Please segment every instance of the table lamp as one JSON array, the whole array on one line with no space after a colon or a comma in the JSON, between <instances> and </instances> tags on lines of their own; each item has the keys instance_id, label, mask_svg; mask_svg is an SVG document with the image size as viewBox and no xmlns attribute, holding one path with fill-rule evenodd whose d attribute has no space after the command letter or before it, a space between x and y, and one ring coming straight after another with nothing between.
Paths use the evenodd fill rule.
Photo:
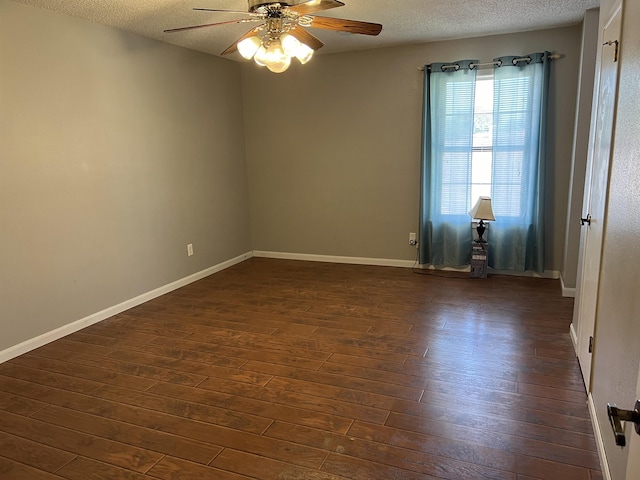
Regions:
<instances>
[{"instance_id":1,"label":"table lamp","mask_svg":"<svg viewBox=\"0 0 640 480\"><path fill-rule=\"evenodd\" d=\"M480 196L474 206L468 214L475 220L480 220L477 227L478 239L474 241L478 243L486 243L486 240L482 238L486 228L484 221L495 221L495 218L492 209L490 197Z\"/></svg>"}]
</instances>

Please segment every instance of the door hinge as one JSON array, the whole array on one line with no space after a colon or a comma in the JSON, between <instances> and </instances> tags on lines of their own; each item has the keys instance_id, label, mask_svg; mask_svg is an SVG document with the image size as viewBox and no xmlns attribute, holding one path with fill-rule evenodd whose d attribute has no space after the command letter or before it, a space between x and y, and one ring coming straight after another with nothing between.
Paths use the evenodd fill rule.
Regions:
<instances>
[{"instance_id":1,"label":"door hinge","mask_svg":"<svg viewBox=\"0 0 640 480\"><path fill-rule=\"evenodd\" d=\"M619 45L619 41L617 40L612 40L614 41L609 41L604 43L603 46L607 45L609 46L614 45L614 63L618 61Z\"/></svg>"},{"instance_id":2,"label":"door hinge","mask_svg":"<svg viewBox=\"0 0 640 480\"><path fill-rule=\"evenodd\" d=\"M588 353L593 353L593 344L594 340L593 336L590 336L589 339Z\"/></svg>"}]
</instances>

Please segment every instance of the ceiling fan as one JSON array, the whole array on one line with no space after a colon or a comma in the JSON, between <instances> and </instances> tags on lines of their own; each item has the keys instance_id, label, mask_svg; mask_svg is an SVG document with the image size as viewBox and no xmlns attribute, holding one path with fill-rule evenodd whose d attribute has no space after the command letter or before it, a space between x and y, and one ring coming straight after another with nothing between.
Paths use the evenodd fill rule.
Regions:
<instances>
[{"instance_id":1,"label":"ceiling fan","mask_svg":"<svg viewBox=\"0 0 640 480\"><path fill-rule=\"evenodd\" d=\"M323 42L306 30L306 28L315 28L366 35L378 35L382 29L382 25L373 23L318 16L314 13L346 5L338 0L286 0L275 2L264 0L248 0L248 12L202 8L193 8L197 11L218 12L241 14L249 17L229 21L176 28L164 30L165 34L215 26L243 23L259 23L220 54L225 55L238 51L245 59L253 59L259 66L266 66L271 72L282 73L288 69L294 56L304 65L310 60L314 52L324 46Z\"/></svg>"}]
</instances>

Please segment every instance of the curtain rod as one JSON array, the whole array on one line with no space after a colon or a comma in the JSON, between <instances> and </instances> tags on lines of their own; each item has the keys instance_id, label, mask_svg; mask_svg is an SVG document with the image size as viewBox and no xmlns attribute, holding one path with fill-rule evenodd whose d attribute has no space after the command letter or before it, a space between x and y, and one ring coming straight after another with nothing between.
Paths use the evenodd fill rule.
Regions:
<instances>
[{"instance_id":1,"label":"curtain rod","mask_svg":"<svg viewBox=\"0 0 640 480\"><path fill-rule=\"evenodd\" d=\"M500 62L494 61L493 62L477 63L479 64L472 63L468 65L473 68L478 67L493 66L502 64ZM554 60L562 58L563 54L552 54L548 56L549 59ZM516 62L530 60L530 57L521 57L513 60ZM444 69L455 68L458 66L453 64L451 65L446 65L442 67ZM424 66L417 69L420 71L424 71Z\"/></svg>"}]
</instances>

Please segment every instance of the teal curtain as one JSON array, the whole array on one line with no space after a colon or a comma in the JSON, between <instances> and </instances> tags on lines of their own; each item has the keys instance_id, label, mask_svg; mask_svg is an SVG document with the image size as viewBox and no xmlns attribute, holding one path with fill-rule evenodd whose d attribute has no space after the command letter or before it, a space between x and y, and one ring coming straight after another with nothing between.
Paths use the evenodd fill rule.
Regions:
<instances>
[{"instance_id":1,"label":"teal curtain","mask_svg":"<svg viewBox=\"0 0 640 480\"><path fill-rule=\"evenodd\" d=\"M501 270L532 270L540 272L544 271L544 213L548 94L550 67L549 51L522 56L508 56L494 59L496 66L494 72L494 109L492 183L492 204L496 221L491 223L488 239L490 247L489 266Z\"/></svg>"},{"instance_id":2,"label":"teal curtain","mask_svg":"<svg viewBox=\"0 0 640 480\"><path fill-rule=\"evenodd\" d=\"M548 95L551 61L549 51L522 56L507 56L494 59L494 95L491 170L491 198L496 221L491 222L488 235L489 248L489 266L497 270L544 271L545 247L544 214ZM420 240L419 259L421 264L456 266L468 264L470 260L471 222L468 211L476 199L471 197L473 157L474 108L477 59L447 63L436 63L425 66L420 217Z\"/></svg>"},{"instance_id":3,"label":"teal curtain","mask_svg":"<svg viewBox=\"0 0 640 480\"><path fill-rule=\"evenodd\" d=\"M470 246L472 239L469 214L472 149L474 118L474 103L476 72L472 67L478 60L462 60L445 64L437 63L425 66L424 89L422 174L419 259L421 264L456 266L470 263Z\"/></svg>"}]
</instances>

